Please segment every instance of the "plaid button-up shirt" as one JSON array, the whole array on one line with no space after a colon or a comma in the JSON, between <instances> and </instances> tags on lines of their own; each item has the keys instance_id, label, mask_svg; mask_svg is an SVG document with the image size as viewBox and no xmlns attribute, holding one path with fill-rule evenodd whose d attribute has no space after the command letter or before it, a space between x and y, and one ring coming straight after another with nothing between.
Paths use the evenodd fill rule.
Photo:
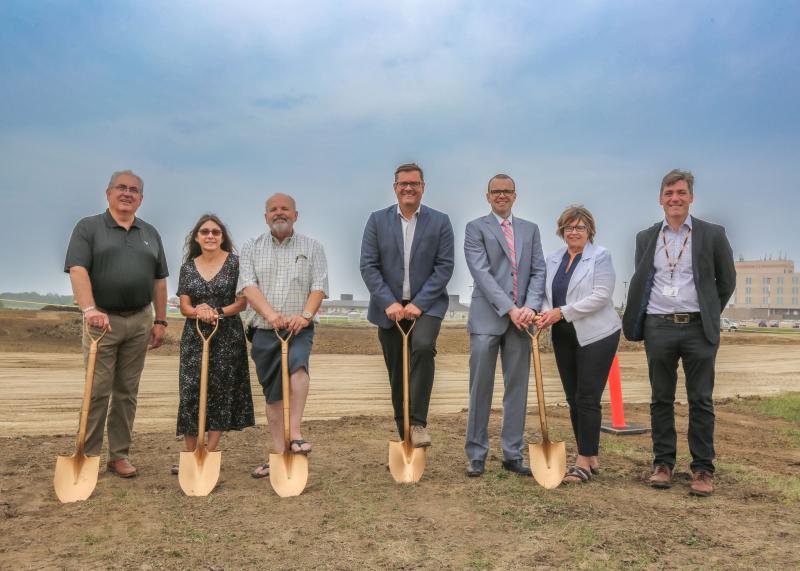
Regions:
<instances>
[{"instance_id":1,"label":"plaid button-up shirt","mask_svg":"<svg viewBox=\"0 0 800 571\"><path fill-rule=\"evenodd\" d=\"M240 296L245 288L251 286L258 287L274 310L283 315L301 314L308 296L312 291L322 291L324 298L328 298L328 274L326 257L322 245L312 238L296 233L282 242L278 240L268 232L245 243L240 256L240 271L236 294ZM260 315L254 312L248 323L258 328L271 329L271 325Z\"/></svg>"}]
</instances>

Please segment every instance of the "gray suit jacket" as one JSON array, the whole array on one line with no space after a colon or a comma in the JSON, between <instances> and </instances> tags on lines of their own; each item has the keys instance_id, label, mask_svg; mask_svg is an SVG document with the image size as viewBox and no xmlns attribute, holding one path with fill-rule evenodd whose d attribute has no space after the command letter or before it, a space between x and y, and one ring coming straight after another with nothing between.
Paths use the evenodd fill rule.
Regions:
<instances>
[{"instance_id":1,"label":"gray suit jacket","mask_svg":"<svg viewBox=\"0 0 800 571\"><path fill-rule=\"evenodd\" d=\"M510 322L508 312L514 307L512 265L509 249L503 232L494 214L490 214L469 222L466 228L464 248L467 264L474 281L472 297L468 321L468 329L470 333L499 335L505 332ZM513 227L518 279L519 307L527 307L539 311L542 305L545 283L545 264L538 225L513 215Z\"/></svg>"},{"instance_id":2,"label":"gray suit jacket","mask_svg":"<svg viewBox=\"0 0 800 571\"><path fill-rule=\"evenodd\" d=\"M372 213L367 221L361 245L360 269L363 281L371 294L367 317L370 322L384 329L394 327L394 323L387 318L385 310L393 303L402 301L402 292L404 273L404 254L401 222L397 210L397 203L387 208ZM454 236L449 216L421 204L411 249L409 274L411 290L411 302L428 315L443 318L449 304L446 286L452 276L454 265Z\"/></svg>"},{"instance_id":3,"label":"gray suit jacket","mask_svg":"<svg viewBox=\"0 0 800 571\"><path fill-rule=\"evenodd\" d=\"M692 217L692 257L694 284L697 291L703 328L706 337L712 344L718 344L720 339L720 314L735 289L736 275L732 251L723 227ZM631 279L626 306L623 318L623 332L626 338L633 341L643 340L644 320L655 273L654 264L655 251L663 221L659 221L649 228L638 233L636 237L635 272Z\"/></svg>"}]
</instances>

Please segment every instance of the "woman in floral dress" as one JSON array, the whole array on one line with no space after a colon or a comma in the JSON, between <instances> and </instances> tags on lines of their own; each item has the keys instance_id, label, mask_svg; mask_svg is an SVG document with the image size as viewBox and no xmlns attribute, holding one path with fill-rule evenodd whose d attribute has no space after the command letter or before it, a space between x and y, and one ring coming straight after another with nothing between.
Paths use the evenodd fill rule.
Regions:
<instances>
[{"instance_id":1,"label":"woman in floral dress","mask_svg":"<svg viewBox=\"0 0 800 571\"><path fill-rule=\"evenodd\" d=\"M187 238L185 248L185 259L180 271L178 291L181 313L187 317L181 339L179 381L180 401L177 422L177 434L184 437L186 451L194 451L197 442L198 428L199 385L203 342L196 330L196 320L200 320L205 336L211 333L214 323L219 322L218 330L210 342L206 429L208 433L207 446L209 451L217 450L222 433L229 430L240 430L255 424L244 330L239 314L246 306L245 299L235 295L239 269L239 258L233 251L232 240L224 224L215 215L207 214L200 218ZM173 466L173 473L177 473L177 466Z\"/></svg>"}]
</instances>

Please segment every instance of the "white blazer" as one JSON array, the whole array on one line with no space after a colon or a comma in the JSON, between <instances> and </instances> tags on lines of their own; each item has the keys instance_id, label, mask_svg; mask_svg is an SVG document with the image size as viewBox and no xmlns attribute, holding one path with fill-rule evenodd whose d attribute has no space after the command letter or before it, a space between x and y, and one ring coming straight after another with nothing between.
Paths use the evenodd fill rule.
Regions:
<instances>
[{"instance_id":1,"label":"white blazer","mask_svg":"<svg viewBox=\"0 0 800 571\"><path fill-rule=\"evenodd\" d=\"M615 285L615 274L610 253L603 247L587 243L577 266L574 270L568 286L565 305L561 307L563 318L574 326L579 344L584 346L601 339L621 329L621 320L613 306L612 296ZM546 257L546 278L544 310L553 309L552 284L567 248L564 246Z\"/></svg>"}]
</instances>

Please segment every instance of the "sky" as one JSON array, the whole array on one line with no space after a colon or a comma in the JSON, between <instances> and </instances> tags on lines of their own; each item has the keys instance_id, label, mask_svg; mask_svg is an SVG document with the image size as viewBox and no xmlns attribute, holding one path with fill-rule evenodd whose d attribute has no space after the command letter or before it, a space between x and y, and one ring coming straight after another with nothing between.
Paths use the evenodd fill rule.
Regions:
<instances>
[{"instance_id":1,"label":"sky","mask_svg":"<svg viewBox=\"0 0 800 571\"><path fill-rule=\"evenodd\" d=\"M633 270L634 234L664 217L657 201L661 177L672 168L692 169L696 177L693 215L725 225L737 260L785 256L800 263L796 224L800 203L800 4L793 1L641 2L429 1L407 2L85 1L4 0L0 5L0 214L7 244L0 251L0 291L71 292L63 264L69 233L80 218L103 211L109 175L115 170L132 169L144 179L144 200L138 215L161 231L170 267L169 293L175 293L185 236L202 213L215 212L228 224L237 246L265 231L264 200L277 191L295 196L300 216L295 229L321 241L328 257L331 298L347 293L368 297L358 270L360 239L369 213L396 201L391 186L396 165L414 160L425 169L425 204L449 214L456 233L456 268L448 290L468 300L471 282L462 252L465 223L490 211L485 196L487 179L501 171L515 178L518 196L513 212L540 225L545 254L563 245L555 233L555 221L567 205L583 204L596 216L597 243L610 249L617 273L617 303Z\"/></svg>"}]
</instances>

